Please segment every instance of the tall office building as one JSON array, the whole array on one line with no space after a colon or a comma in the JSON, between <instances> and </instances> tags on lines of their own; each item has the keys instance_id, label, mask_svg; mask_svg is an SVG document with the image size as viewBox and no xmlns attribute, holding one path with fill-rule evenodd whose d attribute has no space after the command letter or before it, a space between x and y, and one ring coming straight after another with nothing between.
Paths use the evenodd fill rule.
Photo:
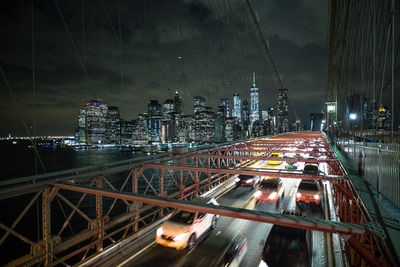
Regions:
<instances>
[{"instance_id":1,"label":"tall office building","mask_svg":"<svg viewBox=\"0 0 400 267\"><path fill-rule=\"evenodd\" d=\"M205 98L200 96L195 96L194 99L194 113L200 112L205 110Z\"/></svg>"},{"instance_id":2,"label":"tall office building","mask_svg":"<svg viewBox=\"0 0 400 267\"><path fill-rule=\"evenodd\" d=\"M132 145L134 141L135 137L135 130L137 129L136 124L137 126L137 120L126 121L122 119L117 123L116 127L117 143L119 144L128 145Z\"/></svg>"},{"instance_id":3,"label":"tall office building","mask_svg":"<svg viewBox=\"0 0 400 267\"><path fill-rule=\"evenodd\" d=\"M180 143L188 143L195 140L194 119L192 115L182 115L179 121L180 121L177 133L177 137Z\"/></svg>"},{"instance_id":4,"label":"tall office building","mask_svg":"<svg viewBox=\"0 0 400 267\"><path fill-rule=\"evenodd\" d=\"M226 117L225 126L225 137L224 139L229 142L233 141L235 137L234 135L235 127L235 122L236 122L235 118L231 117L227 118Z\"/></svg>"},{"instance_id":5,"label":"tall office building","mask_svg":"<svg viewBox=\"0 0 400 267\"><path fill-rule=\"evenodd\" d=\"M233 104L232 113L232 117L236 118L239 123L241 123L241 101L240 97L238 93L234 93L233 98Z\"/></svg>"},{"instance_id":6,"label":"tall office building","mask_svg":"<svg viewBox=\"0 0 400 267\"><path fill-rule=\"evenodd\" d=\"M148 128L149 134L151 141L155 142L159 142L160 140L161 126L161 106L158 102L157 100L149 100L148 107L148 116L149 114L148 123Z\"/></svg>"},{"instance_id":7,"label":"tall office building","mask_svg":"<svg viewBox=\"0 0 400 267\"><path fill-rule=\"evenodd\" d=\"M105 139L106 143L117 143L116 140L116 133L117 123L119 122L120 118L119 108L116 106L108 106L108 114L106 120L106 134Z\"/></svg>"},{"instance_id":8,"label":"tall office building","mask_svg":"<svg viewBox=\"0 0 400 267\"><path fill-rule=\"evenodd\" d=\"M194 116L194 125L195 137L195 141L201 143L208 143L213 142L214 137L215 119L215 114L212 110L211 107L204 107L204 110L196 112Z\"/></svg>"},{"instance_id":9,"label":"tall office building","mask_svg":"<svg viewBox=\"0 0 400 267\"><path fill-rule=\"evenodd\" d=\"M390 130L391 128L391 116L392 116L390 108L386 107L385 107L381 104L379 108L379 111L377 121L377 125L378 129L383 130Z\"/></svg>"},{"instance_id":10,"label":"tall office building","mask_svg":"<svg viewBox=\"0 0 400 267\"><path fill-rule=\"evenodd\" d=\"M173 140L174 126L174 101L171 99L167 99L163 104L162 110L161 127L161 141L164 142L172 141Z\"/></svg>"},{"instance_id":11,"label":"tall office building","mask_svg":"<svg viewBox=\"0 0 400 267\"><path fill-rule=\"evenodd\" d=\"M249 126L249 103L247 99L244 99L243 102L243 120L242 119L243 124L243 128L247 133Z\"/></svg>"},{"instance_id":12,"label":"tall office building","mask_svg":"<svg viewBox=\"0 0 400 267\"><path fill-rule=\"evenodd\" d=\"M174 110L175 112L179 114L182 114L183 110L182 98L181 97L178 92L177 90L175 93L175 95L173 100Z\"/></svg>"},{"instance_id":13,"label":"tall office building","mask_svg":"<svg viewBox=\"0 0 400 267\"><path fill-rule=\"evenodd\" d=\"M107 116L108 118L108 104L103 103L98 99L85 103L84 107L80 111L78 122L79 126L79 133L80 143L91 144L101 144L106 142Z\"/></svg>"},{"instance_id":14,"label":"tall office building","mask_svg":"<svg viewBox=\"0 0 400 267\"><path fill-rule=\"evenodd\" d=\"M256 121L259 121L259 90L256 86L255 77L255 73L253 73L253 84L251 88L250 89L250 118L249 122L250 132L251 132L253 125Z\"/></svg>"},{"instance_id":15,"label":"tall office building","mask_svg":"<svg viewBox=\"0 0 400 267\"><path fill-rule=\"evenodd\" d=\"M226 141L225 136L225 132L226 112L226 107L221 105L219 106L218 107L215 119L214 138L216 142L222 142Z\"/></svg>"},{"instance_id":16,"label":"tall office building","mask_svg":"<svg viewBox=\"0 0 400 267\"><path fill-rule=\"evenodd\" d=\"M225 117L230 117L229 115L230 111L229 106L229 99L227 98L220 98L220 106L224 106L225 108Z\"/></svg>"},{"instance_id":17,"label":"tall office building","mask_svg":"<svg viewBox=\"0 0 400 267\"><path fill-rule=\"evenodd\" d=\"M282 89L278 89L278 100L277 119L278 133L283 133L289 131L288 112L288 92L286 88L280 88Z\"/></svg>"},{"instance_id":18,"label":"tall office building","mask_svg":"<svg viewBox=\"0 0 400 267\"><path fill-rule=\"evenodd\" d=\"M135 127L132 138L135 141L141 141L141 143L147 143L149 139L149 135L148 126L149 117L148 113L140 113L139 115L138 113L138 118L136 121Z\"/></svg>"}]
</instances>

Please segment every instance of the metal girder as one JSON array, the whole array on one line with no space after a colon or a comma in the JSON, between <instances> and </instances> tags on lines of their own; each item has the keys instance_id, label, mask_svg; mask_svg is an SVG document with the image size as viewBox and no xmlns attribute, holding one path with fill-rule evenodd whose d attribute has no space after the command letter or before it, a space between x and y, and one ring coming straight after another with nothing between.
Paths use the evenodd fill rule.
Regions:
<instances>
[{"instance_id":1,"label":"metal girder","mask_svg":"<svg viewBox=\"0 0 400 267\"><path fill-rule=\"evenodd\" d=\"M267 148L269 152L269 148L281 149L285 152L287 153L291 153L291 150L284 150L287 149L292 149L294 148L298 150L303 149L314 149L312 148L326 149L327 151L327 146L298 146L292 145L294 146L278 145L271 145L273 144L265 145L259 145L254 144L254 145L235 146L228 147L230 148L228 149L241 149L245 148L250 149Z\"/></svg>"},{"instance_id":2,"label":"metal girder","mask_svg":"<svg viewBox=\"0 0 400 267\"><path fill-rule=\"evenodd\" d=\"M324 163L334 161L338 161L338 159L309 159L299 158L301 159L295 158L284 158L280 157L274 158L266 157L246 156L223 155L206 154L196 154L192 156L203 158L223 159L242 160L247 160L272 161L288 161L301 162L320 163Z\"/></svg>"},{"instance_id":3,"label":"metal girder","mask_svg":"<svg viewBox=\"0 0 400 267\"><path fill-rule=\"evenodd\" d=\"M281 143L283 142L276 143L272 143L266 142L268 143L259 143L245 144L229 146L232 148L239 147L276 147L293 148L293 147L305 149L308 148L324 148L328 146L328 144L313 144L309 145L305 144L300 144L293 142L289 142Z\"/></svg>"},{"instance_id":4,"label":"metal girder","mask_svg":"<svg viewBox=\"0 0 400 267\"><path fill-rule=\"evenodd\" d=\"M372 255L370 250L368 249L362 244L359 241L354 235L343 235L345 240L346 240L353 249L359 253L362 258L367 261L369 265L374 266L387 266L387 265L383 259L376 258L374 255Z\"/></svg>"},{"instance_id":5,"label":"metal girder","mask_svg":"<svg viewBox=\"0 0 400 267\"><path fill-rule=\"evenodd\" d=\"M46 266L51 265L53 260L53 243L51 239L51 217L50 200L51 198L50 189L45 189L42 193L42 239L44 244L44 248L42 253L44 256L44 263L42 263ZM51 192L54 192L58 190L56 190L51 190Z\"/></svg>"},{"instance_id":6,"label":"metal girder","mask_svg":"<svg viewBox=\"0 0 400 267\"><path fill-rule=\"evenodd\" d=\"M213 149L212 152L222 151L225 152L239 152L258 153L266 153L264 152L273 153L291 153L296 154L294 153L311 154L323 154L334 155L334 153L329 151L305 151L299 150L291 151L279 149L240 149L222 148L216 148L218 149Z\"/></svg>"},{"instance_id":7,"label":"metal girder","mask_svg":"<svg viewBox=\"0 0 400 267\"><path fill-rule=\"evenodd\" d=\"M102 196L100 195L96 195L96 211L97 231L97 239L98 241L96 246L97 252L102 251L103 247L104 226L103 209L103 203ZM96 187L100 189L102 188L102 177L100 176L96 178Z\"/></svg>"},{"instance_id":8,"label":"metal girder","mask_svg":"<svg viewBox=\"0 0 400 267\"><path fill-rule=\"evenodd\" d=\"M204 212L224 216L261 222L268 223L297 228L313 230L332 233L351 234L362 234L370 231L364 226L352 224L305 217L278 214L261 211L230 207L199 203L174 199L167 199L154 196L148 196L126 192L117 192L106 189L100 189L83 186L60 184L54 183L52 186L68 190L87 193L107 197L116 198L134 201L165 207L169 207L177 209L198 212Z\"/></svg>"},{"instance_id":9,"label":"metal girder","mask_svg":"<svg viewBox=\"0 0 400 267\"><path fill-rule=\"evenodd\" d=\"M146 168L162 169L178 171L194 171L207 173L230 174L238 174L255 175L271 177L290 178L300 179L321 180L325 180L348 179L344 176L330 175L307 175L302 173L302 171L290 171L282 170L270 171L273 169L268 169L249 167L245 167L248 169L237 169L233 167L226 169L219 168L196 167L191 166L169 165L154 164L150 164L142 166Z\"/></svg>"}]
</instances>

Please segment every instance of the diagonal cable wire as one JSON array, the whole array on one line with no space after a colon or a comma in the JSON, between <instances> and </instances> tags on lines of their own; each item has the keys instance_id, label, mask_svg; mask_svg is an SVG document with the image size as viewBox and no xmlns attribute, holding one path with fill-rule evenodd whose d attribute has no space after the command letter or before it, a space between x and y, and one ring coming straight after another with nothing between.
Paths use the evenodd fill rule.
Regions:
<instances>
[{"instance_id":1,"label":"diagonal cable wire","mask_svg":"<svg viewBox=\"0 0 400 267\"><path fill-rule=\"evenodd\" d=\"M1 64L0 65L0 72L3 78L3 80L8 90L13 101L18 114L24 126L26 132L33 147L41 165L44 172L48 172L47 171L44 164L42 159L37 149L36 143L32 140L30 132L25 120L19 108L17 101L15 97L12 89L9 84L8 80Z\"/></svg>"}]
</instances>

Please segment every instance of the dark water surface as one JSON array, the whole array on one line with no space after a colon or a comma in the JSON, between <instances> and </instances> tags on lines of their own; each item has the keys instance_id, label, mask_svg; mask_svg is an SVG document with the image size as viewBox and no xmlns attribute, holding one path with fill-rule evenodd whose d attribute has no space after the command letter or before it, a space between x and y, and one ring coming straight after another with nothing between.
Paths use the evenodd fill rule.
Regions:
<instances>
[{"instance_id":1,"label":"dark water surface","mask_svg":"<svg viewBox=\"0 0 400 267\"><path fill-rule=\"evenodd\" d=\"M141 157L148 155L141 152L136 152L124 150L114 147L113 148L85 149L79 149L75 150L71 149L51 149L53 148L39 150L39 154L43 162L45 168L47 172L57 171L88 166ZM0 180L4 180L29 176L34 175L36 167L35 160L35 154L33 149L24 148L0 147L0 165L1 175ZM38 159L37 166L38 174L45 173Z\"/></svg>"}]
</instances>

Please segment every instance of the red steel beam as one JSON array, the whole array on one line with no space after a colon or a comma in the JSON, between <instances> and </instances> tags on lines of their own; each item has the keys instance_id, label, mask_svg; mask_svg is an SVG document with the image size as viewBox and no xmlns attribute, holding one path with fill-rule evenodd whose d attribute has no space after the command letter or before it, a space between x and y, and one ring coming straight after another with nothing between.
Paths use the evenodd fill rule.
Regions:
<instances>
[{"instance_id":1,"label":"red steel beam","mask_svg":"<svg viewBox=\"0 0 400 267\"><path fill-rule=\"evenodd\" d=\"M239 208L212 205L174 199L168 199L152 196L147 196L133 193L123 192L117 192L107 189L93 188L85 186L70 185L54 183L52 186L67 190L97 195L105 197L116 198L140 202L163 207L168 207L195 212L202 212L235 218L243 219L261 222L268 223L297 228L313 230L332 233L353 234L361 234L369 232L364 226L353 224L329 221L320 219L278 214L265 212L256 210L250 210Z\"/></svg>"},{"instance_id":2,"label":"red steel beam","mask_svg":"<svg viewBox=\"0 0 400 267\"><path fill-rule=\"evenodd\" d=\"M266 149L238 149L232 148L234 149L228 148L217 148L210 151L215 152L215 151L234 152L247 152L254 153L259 152L280 153L294 153L313 154L324 154L333 155L334 153L335 152L325 151L306 151L298 150L292 151L277 149L272 150Z\"/></svg>"},{"instance_id":3,"label":"red steel beam","mask_svg":"<svg viewBox=\"0 0 400 267\"><path fill-rule=\"evenodd\" d=\"M374 266L387 266L389 265L384 263L387 263L382 259L377 258L372 254L370 250L366 248L361 244L359 240L352 235L346 236L348 235L344 235L345 239L356 252L360 254L362 258L367 261L369 265Z\"/></svg>"},{"instance_id":4,"label":"red steel beam","mask_svg":"<svg viewBox=\"0 0 400 267\"><path fill-rule=\"evenodd\" d=\"M325 163L333 161L338 161L338 159L308 159L300 158L302 159L294 158L282 158L280 157L276 158L264 157L244 156L236 156L224 155L204 154L194 154L189 156L204 158L226 159L239 160L249 160L270 161L287 161L302 162L321 163Z\"/></svg>"},{"instance_id":5,"label":"red steel beam","mask_svg":"<svg viewBox=\"0 0 400 267\"><path fill-rule=\"evenodd\" d=\"M271 177L290 178L300 179L321 180L328 180L330 181L340 179L348 179L344 176L330 175L308 175L304 174L300 171L297 173L293 173L294 171L289 172L284 170L278 170L275 172L269 170L263 171L262 168L245 167L249 169L240 170L242 169L234 169L232 166L232 169L221 169L202 167L185 166L177 165L171 165L151 164L147 164L142 166L145 168L150 168L171 170L178 171L194 171L207 173L230 174L238 174L255 175Z\"/></svg>"},{"instance_id":6,"label":"red steel beam","mask_svg":"<svg viewBox=\"0 0 400 267\"><path fill-rule=\"evenodd\" d=\"M243 147L247 147L248 149L253 148L262 147L260 148L267 147L275 147L280 149L283 148L295 148L299 149L316 148L322 148L326 149L328 147L322 146L292 146L274 145L246 145L240 146L234 145L236 146L231 146L228 148L235 149L242 149ZM284 150L287 151L289 154L290 152L290 150Z\"/></svg>"}]
</instances>

